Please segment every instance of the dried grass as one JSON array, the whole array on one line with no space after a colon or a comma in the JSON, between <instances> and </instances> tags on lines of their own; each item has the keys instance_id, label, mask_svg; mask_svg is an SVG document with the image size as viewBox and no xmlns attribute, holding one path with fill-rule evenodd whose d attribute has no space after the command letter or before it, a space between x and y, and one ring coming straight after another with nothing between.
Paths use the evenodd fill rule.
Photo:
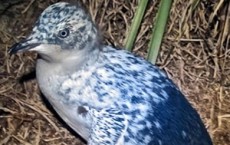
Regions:
<instances>
[{"instance_id":1,"label":"dried grass","mask_svg":"<svg viewBox=\"0 0 230 145\"><path fill-rule=\"evenodd\" d=\"M213 140L215 145L227 145L230 141L230 86L229 82L230 78L230 49L229 45L230 33L230 3L226 0L219 0L207 1L201 0L197 7L192 7L192 0L189 1L177 0L173 4L167 29L157 63L177 84L200 114ZM14 145L19 144L27 145L50 144L48 145L57 144L61 145L70 144L85 144L70 131L66 129L66 125L59 120L45 100L41 98L36 82L33 78L33 74L25 75L34 70L34 62L36 55L31 53L14 55L10 59L7 53L8 47L27 35L30 31L33 25L35 20L42 10L52 3L57 2L54 0L47 1L39 0L25 1L19 0L1 2L2 6L0 9L0 102L0 144ZM120 47L124 46L124 41L132 20L138 1L134 0L127 1L117 0L112 1L106 0L95 1L83 0L102 32L107 43ZM151 34L152 25L159 2L150 1L144 20L135 44L134 52L144 57L146 56L147 49Z\"/></svg>"}]
</instances>

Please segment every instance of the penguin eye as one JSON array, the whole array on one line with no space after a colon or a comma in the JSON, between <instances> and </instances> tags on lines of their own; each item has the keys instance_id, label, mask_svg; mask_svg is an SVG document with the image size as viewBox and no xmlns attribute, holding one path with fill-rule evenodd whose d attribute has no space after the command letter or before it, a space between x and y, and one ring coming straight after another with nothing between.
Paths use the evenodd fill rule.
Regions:
<instances>
[{"instance_id":1,"label":"penguin eye","mask_svg":"<svg viewBox=\"0 0 230 145\"><path fill-rule=\"evenodd\" d=\"M69 29L65 28L65 29L59 31L58 36L61 38L65 38L69 36Z\"/></svg>"}]
</instances>

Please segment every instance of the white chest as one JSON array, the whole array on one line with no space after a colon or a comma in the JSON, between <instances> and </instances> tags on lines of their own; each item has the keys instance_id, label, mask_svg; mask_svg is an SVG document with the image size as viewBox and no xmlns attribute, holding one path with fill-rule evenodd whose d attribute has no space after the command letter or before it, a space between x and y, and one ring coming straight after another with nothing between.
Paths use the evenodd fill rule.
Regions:
<instances>
[{"instance_id":1,"label":"white chest","mask_svg":"<svg viewBox=\"0 0 230 145\"><path fill-rule=\"evenodd\" d=\"M45 65L38 61L37 64L36 71L36 75L39 87L41 91L62 119L74 130L86 140L89 138L89 132L91 119L87 108L78 103L70 104L67 103L62 101L65 96L59 94L57 89L61 84L62 80L66 78L62 77L58 77L58 75L54 75L53 71L57 71L55 67L50 67Z\"/></svg>"}]
</instances>

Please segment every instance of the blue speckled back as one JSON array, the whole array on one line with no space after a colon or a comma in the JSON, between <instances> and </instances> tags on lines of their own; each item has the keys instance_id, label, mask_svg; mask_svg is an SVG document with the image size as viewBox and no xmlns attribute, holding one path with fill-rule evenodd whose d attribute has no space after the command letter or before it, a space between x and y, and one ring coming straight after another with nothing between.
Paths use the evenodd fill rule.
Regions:
<instances>
[{"instance_id":1,"label":"blue speckled back","mask_svg":"<svg viewBox=\"0 0 230 145\"><path fill-rule=\"evenodd\" d=\"M114 76L117 80L115 87L121 88L120 89L122 99L129 101L132 107L128 107L127 102L121 103L117 103L115 104L128 112L125 112L131 116L131 117L127 131L127 135L125 137L125 142L132 142L129 144L134 144L135 142L138 144L145 143L157 145L167 145L165 144L174 145L206 145L211 144L210 138L198 114L191 106L174 84L157 68L140 58L135 57L129 53L120 52L123 59L117 59L116 56L109 56L114 54L118 54L119 52L112 51L108 53L110 60L110 63L105 65L113 71L118 72ZM113 57L116 61L120 60L120 62L113 62ZM120 64L126 64L124 65L118 65ZM131 140L135 139L135 141Z\"/></svg>"}]
</instances>

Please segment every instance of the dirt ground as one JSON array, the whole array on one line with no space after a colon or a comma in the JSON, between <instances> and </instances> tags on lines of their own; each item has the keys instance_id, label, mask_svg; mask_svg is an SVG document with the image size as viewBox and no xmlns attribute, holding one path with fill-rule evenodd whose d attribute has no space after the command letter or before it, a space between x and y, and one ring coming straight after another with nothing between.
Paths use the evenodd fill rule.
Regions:
<instances>
[{"instance_id":1,"label":"dirt ground","mask_svg":"<svg viewBox=\"0 0 230 145\"><path fill-rule=\"evenodd\" d=\"M230 145L230 57L230 2L227 0L175 0L173 3L167 28L159 56L156 64L169 75L179 87L200 114L212 138L215 145ZM32 53L20 54L9 57L7 53L8 48L16 42L27 36L40 13L49 5L58 1L55 0L13 0L9 1L5 0L0 0L0 145L57 145L84 144L80 138L75 134L59 119L45 99L41 96L34 78L34 67L36 55ZM86 0L82 0L101 30L105 39L105 43L111 44L120 47L124 46L124 42L139 0L100 0L94 1ZM159 6L159 0L149 2L141 28L134 47L134 53L145 57L147 51L148 43L151 37L151 33L157 10Z\"/></svg>"}]
</instances>

